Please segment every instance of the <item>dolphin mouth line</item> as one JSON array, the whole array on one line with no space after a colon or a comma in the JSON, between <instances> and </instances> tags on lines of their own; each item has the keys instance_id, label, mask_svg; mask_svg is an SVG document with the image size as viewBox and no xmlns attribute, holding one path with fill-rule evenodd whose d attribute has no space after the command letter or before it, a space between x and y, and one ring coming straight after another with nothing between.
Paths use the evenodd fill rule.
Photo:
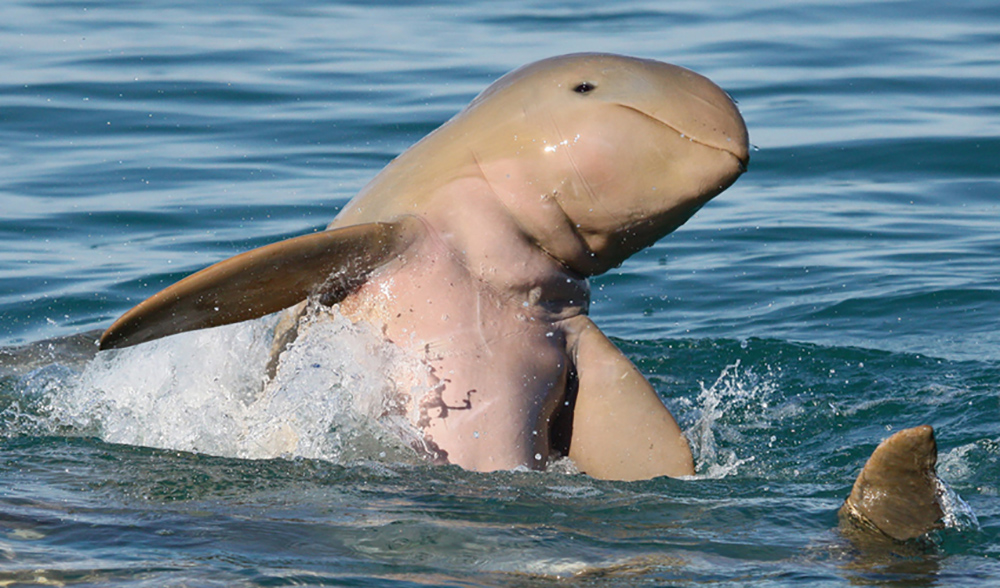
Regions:
<instances>
[{"instance_id":1,"label":"dolphin mouth line","mask_svg":"<svg viewBox=\"0 0 1000 588\"><path fill-rule=\"evenodd\" d=\"M706 143L684 132L675 126L664 120L638 108L627 104L618 103L619 106L639 114L673 131L680 137L707 148L727 153L735 158L738 164L739 171L741 174L746 172L749 164L749 155L744 159L731 150Z\"/></svg>"}]
</instances>

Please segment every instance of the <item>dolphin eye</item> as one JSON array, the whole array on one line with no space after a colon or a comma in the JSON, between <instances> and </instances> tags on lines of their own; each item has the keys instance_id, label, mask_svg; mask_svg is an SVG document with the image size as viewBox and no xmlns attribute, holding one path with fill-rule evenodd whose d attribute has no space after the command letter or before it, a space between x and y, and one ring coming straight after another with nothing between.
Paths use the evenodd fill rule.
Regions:
<instances>
[{"instance_id":1,"label":"dolphin eye","mask_svg":"<svg viewBox=\"0 0 1000 588\"><path fill-rule=\"evenodd\" d=\"M574 92L581 94L587 94L596 89L596 85L590 82L582 82L573 89Z\"/></svg>"}]
</instances>

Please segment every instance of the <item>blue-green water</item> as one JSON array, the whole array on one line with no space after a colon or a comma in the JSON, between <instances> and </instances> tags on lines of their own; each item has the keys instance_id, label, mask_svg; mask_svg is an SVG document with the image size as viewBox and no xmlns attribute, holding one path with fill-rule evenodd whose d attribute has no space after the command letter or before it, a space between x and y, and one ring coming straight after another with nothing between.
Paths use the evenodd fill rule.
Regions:
<instances>
[{"instance_id":1,"label":"blue-green water","mask_svg":"<svg viewBox=\"0 0 1000 588\"><path fill-rule=\"evenodd\" d=\"M475 586L622 585L841 586L850 584L980 586L1000 583L1000 100L1000 12L991 2L436 2L114 2L14 0L0 6L0 352L0 583L149 586ZM593 316L650 378L689 435L698 461L699 479L613 484L562 471L478 474L427 465L306 387L288 388L288 406L232 414L242 406L221 389L245 376L227 350L253 348L251 327L93 362L95 333L135 303L188 273L238 252L319 228L387 161L456 112L487 84L512 68L543 57L582 50L619 52L679 63L711 77L738 100L756 146L749 172L680 230L594 282ZM836 510L868 454L889 431L922 423L937 427L941 476L971 507L921 553L859 553L836 532ZM278 412L293 421L309 449L270 460L235 440ZM376 374L386 353L350 365L354 383Z\"/></svg>"}]
</instances>

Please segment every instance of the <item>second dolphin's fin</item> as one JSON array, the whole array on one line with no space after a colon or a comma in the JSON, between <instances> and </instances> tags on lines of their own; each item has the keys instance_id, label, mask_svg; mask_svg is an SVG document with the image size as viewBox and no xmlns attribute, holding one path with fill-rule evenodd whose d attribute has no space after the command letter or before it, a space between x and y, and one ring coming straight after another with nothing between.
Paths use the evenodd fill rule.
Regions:
<instances>
[{"instance_id":1,"label":"second dolphin's fin","mask_svg":"<svg viewBox=\"0 0 1000 588\"><path fill-rule=\"evenodd\" d=\"M877 447L859 475L849 496L840 510L840 519L857 527L874 528L892 538L901 541L917 538L932 530L943 528L942 520L944 515L940 500L940 486L936 474L937 448L932 426L924 425L899 431L885 440Z\"/></svg>"},{"instance_id":2,"label":"second dolphin's fin","mask_svg":"<svg viewBox=\"0 0 1000 588\"><path fill-rule=\"evenodd\" d=\"M395 222L362 224L324 231L286 240L249 251L213 265L182 280L144 301L120 317L101 337L100 349L109 349L127 347L181 332L233 323L260 317L294 305L314 293L322 292L327 302L336 302L366 278L368 274L408 248L423 227L420 221L410 216Z\"/></svg>"}]
</instances>

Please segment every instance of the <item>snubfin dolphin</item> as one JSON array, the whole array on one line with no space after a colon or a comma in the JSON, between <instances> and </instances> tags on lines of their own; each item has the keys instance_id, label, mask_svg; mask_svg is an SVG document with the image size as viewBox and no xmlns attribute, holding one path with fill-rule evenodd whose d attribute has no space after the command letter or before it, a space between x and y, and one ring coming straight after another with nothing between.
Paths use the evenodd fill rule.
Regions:
<instances>
[{"instance_id":1,"label":"snubfin dolphin","mask_svg":"<svg viewBox=\"0 0 1000 588\"><path fill-rule=\"evenodd\" d=\"M429 368L427 386L433 389L412 413L437 459L479 471L544 466L550 458L567 454L585 472L599 478L633 479L694 474L691 453L684 435L647 380L587 316L590 295L587 277L607 271L675 229L740 176L748 162L748 135L743 119L730 97L707 78L680 67L650 60L606 54L575 54L538 61L500 78L448 122L395 159L344 208L325 231L269 245L220 262L173 285L130 310L103 333L101 349L125 347L184 331L250 319L287 308L311 296L338 307L347 318L376 325L386 338L418 355Z\"/></svg>"},{"instance_id":2,"label":"snubfin dolphin","mask_svg":"<svg viewBox=\"0 0 1000 588\"><path fill-rule=\"evenodd\" d=\"M937 449L933 428L926 425L899 431L882 442L873 453L859 475L839 514L843 523L868 531L875 529L896 540L903 541L917 538L933 530L942 528L944 514L941 503L942 486L936 475Z\"/></svg>"}]
</instances>

